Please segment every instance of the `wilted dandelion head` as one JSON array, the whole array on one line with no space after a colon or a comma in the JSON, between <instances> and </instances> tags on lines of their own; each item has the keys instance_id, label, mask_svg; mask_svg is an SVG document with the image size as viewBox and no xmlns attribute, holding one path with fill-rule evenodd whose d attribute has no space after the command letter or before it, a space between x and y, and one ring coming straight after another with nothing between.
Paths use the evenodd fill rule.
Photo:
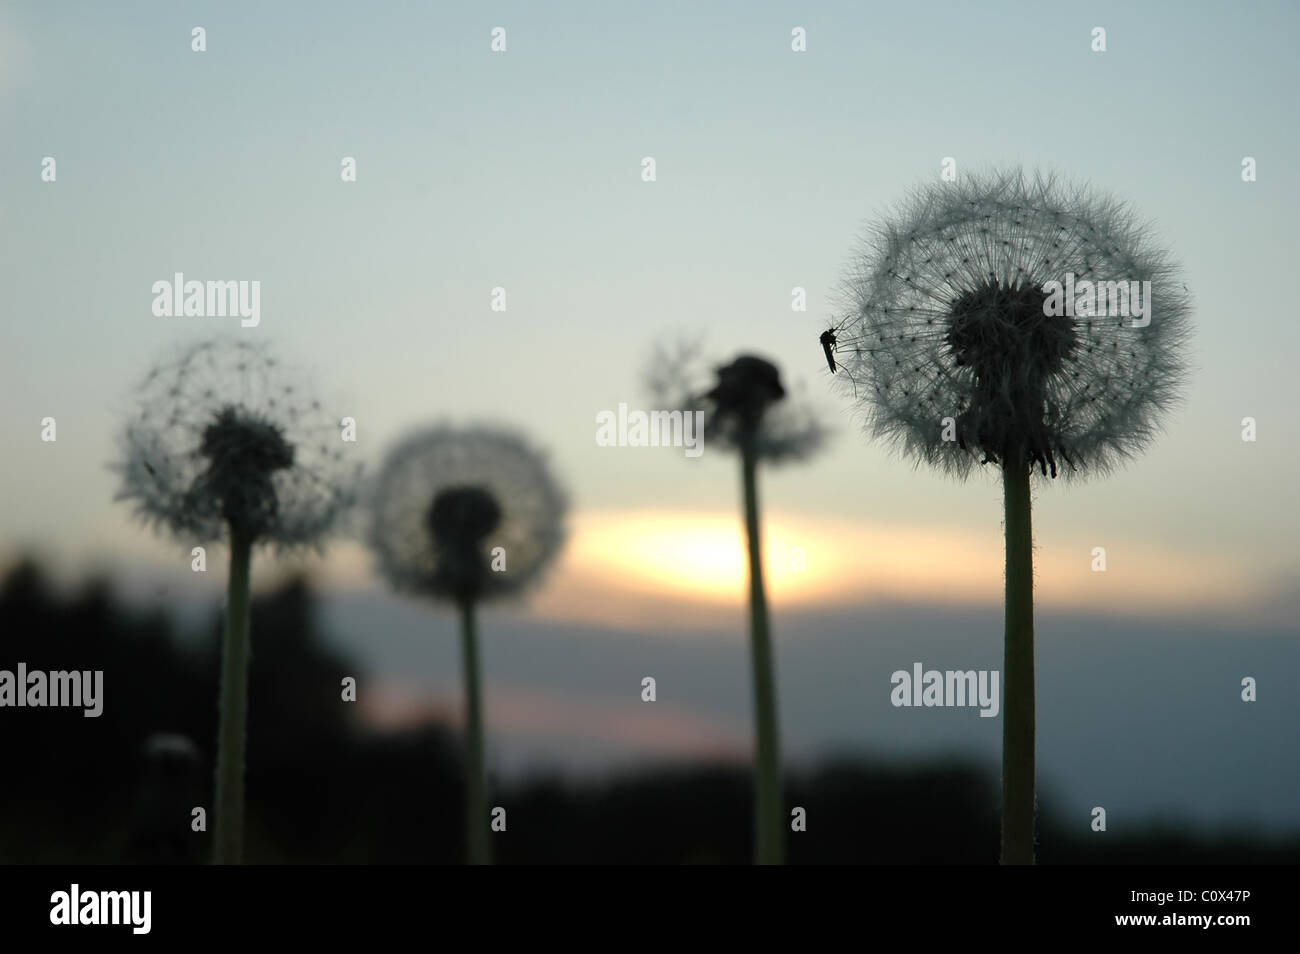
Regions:
<instances>
[{"instance_id":1,"label":"wilted dandelion head","mask_svg":"<svg viewBox=\"0 0 1300 954\"><path fill-rule=\"evenodd\" d=\"M221 538L233 530L253 540L289 547L318 545L353 501L360 464L351 462L337 424L291 370L284 368L266 346L221 339L190 346L152 369L137 390L138 407L131 413L123 435L124 453L114 466L123 478L118 498L133 501L140 516L184 539L204 541Z\"/></svg>"},{"instance_id":2,"label":"wilted dandelion head","mask_svg":"<svg viewBox=\"0 0 1300 954\"><path fill-rule=\"evenodd\" d=\"M1176 401L1185 366L1183 347L1189 333L1190 301L1174 266L1126 205L1091 190L1012 170L923 187L864 243L845 283L845 317L835 326L835 356L845 381L865 407L872 430L910 455L963 476L978 462L1023 461L1052 476L1107 468L1144 448L1155 435L1161 413ZM1092 310L1083 302L1073 315L1059 313L1070 286L1096 294ZM1132 313L1149 306L1148 316Z\"/></svg>"},{"instance_id":3,"label":"wilted dandelion head","mask_svg":"<svg viewBox=\"0 0 1300 954\"><path fill-rule=\"evenodd\" d=\"M679 342L673 346L658 346L645 371L645 382L654 401L664 410L702 411L704 415L704 446L738 450L746 440L751 440L758 458L770 463L780 463L808 458L822 448L828 435L815 410L799 397L789 397L776 365L766 359L746 354L720 365L703 358L699 343Z\"/></svg>"},{"instance_id":4,"label":"wilted dandelion head","mask_svg":"<svg viewBox=\"0 0 1300 954\"><path fill-rule=\"evenodd\" d=\"M552 477L541 454L514 432L490 427L457 428L441 424L408 437L390 453L374 483L369 538L383 574L397 589L460 602L517 594L535 581L560 549L564 536L565 496Z\"/></svg>"}]
</instances>

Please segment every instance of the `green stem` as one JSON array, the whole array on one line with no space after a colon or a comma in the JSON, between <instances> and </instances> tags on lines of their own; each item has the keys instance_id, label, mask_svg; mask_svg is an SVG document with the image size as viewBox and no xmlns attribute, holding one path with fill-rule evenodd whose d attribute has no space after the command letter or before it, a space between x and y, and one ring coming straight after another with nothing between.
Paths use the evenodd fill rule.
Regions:
<instances>
[{"instance_id":1,"label":"green stem","mask_svg":"<svg viewBox=\"0 0 1300 954\"><path fill-rule=\"evenodd\" d=\"M1033 618L1033 580L1030 469L1024 461L1014 462L1016 455L1009 455L1003 466L1006 548L1003 734L1003 805L1001 847L1003 864L1034 864L1035 836L1035 676Z\"/></svg>"},{"instance_id":2,"label":"green stem","mask_svg":"<svg viewBox=\"0 0 1300 954\"><path fill-rule=\"evenodd\" d=\"M755 812L755 863L760 864L782 864L784 852L784 837L779 760L779 741L773 658L763 574L757 486L757 455L751 440L741 443L744 504L750 578L751 651L756 737Z\"/></svg>"},{"instance_id":3,"label":"green stem","mask_svg":"<svg viewBox=\"0 0 1300 954\"><path fill-rule=\"evenodd\" d=\"M252 538L232 528L226 616L223 638L216 779L216 804L214 862L218 864L240 864L242 859L244 811L244 789L249 643L249 612Z\"/></svg>"},{"instance_id":4,"label":"green stem","mask_svg":"<svg viewBox=\"0 0 1300 954\"><path fill-rule=\"evenodd\" d=\"M462 649L464 672L466 779L466 834L469 864L482 865L490 864L488 807L486 801L485 768L479 662L477 645L475 607L471 599L460 602Z\"/></svg>"}]
</instances>

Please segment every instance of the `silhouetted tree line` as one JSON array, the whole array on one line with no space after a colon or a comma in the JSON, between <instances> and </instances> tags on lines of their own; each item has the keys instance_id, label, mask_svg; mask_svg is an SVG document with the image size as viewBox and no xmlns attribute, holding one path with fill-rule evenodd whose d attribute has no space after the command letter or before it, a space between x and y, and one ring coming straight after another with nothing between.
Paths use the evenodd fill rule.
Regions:
<instances>
[{"instance_id":1,"label":"silhouetted tree line","mask_svg":"<svg viewBox=\"0 0 1300 954\"><path fill-rule=\"evenodd\" d=\"M209 834L191 831L192 808L211 807L220 628L216 607L201 642L183 642L162 612L130 612L116 601L106 580L91 580L70 598L60 597L33 561L18 563L0 584L0 669L104 670L104 712L90 719L78 708L0 708L0 863L202 863L210 857ZM367 728L340 695L342 678L359 675L361 667L322 643L309 586L299 578L254 601L248 756L247 862L459 864L465 856L461 754L456 730L438 723L390 732ZM750 863L752 782L746 765L695 765L626 773L597 782L545 777L493 788L491 804L507 806L509 830L493 838L499 863ZM950 763L905 766L841 759L787 778L785 803L807 809L808 831L788 836L788 860L794 863L995 863L999 845L999 807L995 776L977 767ZM1300 843L1274 843L1222 834L1212 838L1177 830L1143 832L1136 836L1068 834L1048 808L1041 815L1039 860L1045 863L1297 863Z\"/></svg>"}]
</instances>

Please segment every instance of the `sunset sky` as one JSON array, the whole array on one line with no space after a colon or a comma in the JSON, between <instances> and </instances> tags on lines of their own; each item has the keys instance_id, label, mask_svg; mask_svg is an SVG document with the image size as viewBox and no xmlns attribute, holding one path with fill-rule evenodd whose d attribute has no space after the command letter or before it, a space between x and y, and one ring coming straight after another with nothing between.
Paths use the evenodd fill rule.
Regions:
<instances>
[{"instance_id":1,"label":"sunset sky","mask_svg":"<svg viewBox=\"0 0 1300 954\"><path fill-rule=\"evenodd\" d=\"M1043 488L1035 502L1037 601L1047 613L1091 613L1147 625L1282 629L1293 642L1300 573L1296 368L1300 329L1289 303L1300 216L1294 4L1104 3L1061 9L1028 2L960 6L766 3L270 5L254 3L112 4L0 4L0 284L5 290L0 559L39 553L70 574L107 566L135 591L213 606L223 574L193 580L187 543L158 538L132 520L109 471L132 386L167 346L216 334L267 342L311 371L328 406L358 421L358 453L372 468L406 431L435 419L509 422L544 447L573 500L569 544L545 587L511 619L667 637L743 639L744 574L737 460L715 447L690 460L680 450L597 446L595 417L605 409L650 407L640 376L655 344L689 335L719 360L750 351L778 362L796 399L818 408L834 437L822 456L761 474L771 595L777 613L850 612L878 605L999 608L1002 596L1001 488L991 472L961 484L894 458L861 434L861 412L833 389L817 342L855 239L912 185L937 180L945 156L963 170L1017 163L1077 177L1133 202L1178 260L1195 301L1193 369L1184 401L1151 451L1110 478ZM197 279L261 281L262 323L246 330L237 319L154 317L151 286L178 271ZM411 611L385 591L358 541L343 539L310 568L330 596ZM489 51L492 27L507 28L507 53ZM546 692L520 678L514 706ZM57 443L39 440L44 416L57 418ZM1090 30L1107 28L1107 52L1090 51ZM356 158L357 182L340 182L340 160ZM793 27L807 29L807 53L790 51ZM190 50L192 27L206 28L207 52ZM793 287L807 288L808 311L791 311ZM1244 156L1257 159L1258 182L1241 181ZM43 157L57 159L57 182L41 181ZM644 156L656 158L657 182L640 180ZM1240 439L1245 416L1257 418L1258 441ZM1106 548L1107 572L1091 571L1094 547ZM508 293L505 313L489 307L496 286ZM997 665L996 630L979 651ZM283 569L260 560L262 582Z\"/></svg>"}]
</instances>

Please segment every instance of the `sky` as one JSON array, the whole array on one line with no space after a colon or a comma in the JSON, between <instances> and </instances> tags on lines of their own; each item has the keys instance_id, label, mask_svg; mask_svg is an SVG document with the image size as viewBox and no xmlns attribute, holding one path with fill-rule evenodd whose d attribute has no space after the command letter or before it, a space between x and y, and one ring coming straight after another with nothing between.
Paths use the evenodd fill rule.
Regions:
<instances>
[{"instance_id":1,"label":"sky","mask_svg":"<svg viewBox=\"0 0 1300 954\"><path fill-rule=\"evenodd\" d=\"M641 374L656 343L694 337L718 362L745 351L775 359L798 399L816 408L833 432L829 449L812 461L762 473L769 573L777 611L863 613L880 604L996 609L1001 602L1001 491L991 472L960 483L891 455L862 434L862 411L832 386L817 342L857 238L912 186L937 180L946 156L959 172L1013 164L1061 172L1131 201L1178 260L1194 300L1193 368L1183 402L1149 452L1110 477L1040 489L1034 504L1038 604L1046 611L1124 620L1135 638L1181 624L1295 640L1300 445L1293 390L1300 337L1286 294L1297 244L1296 6L1288 3L1102 3L1054 8L1039 4L682 3L68 4L0 5L0 285L5 289L0 560L35 551L70 573L110 566L133 588L180 602L215 599L220 579L192 580L188 543L153 536L114 499L113 461L133 385L169 346L213 335L267 342L311 370L327 405L358 421L357 453L372 467L404 432L434 420L509 422L546 449L573 502L569 543L547 586L509 619L670 638L742 640L743 567L736 460L721 452L597 446L596 415L619 406L649 407ZM152 284L174 274L262 282L262 321L154 316ZM310 567L332 595L396 609L361 545L343 538ZM807 289L807 311L791 311L792 288ZM44 417L57 419L57 442L40 440ZM356 182L340 180L342 157L356 159ZM1108 572L1091 571L1096 546L1107 548ZM492 28L506 29L506 51L491 51ZM1245 416L1257 419L1257 441L1241 440ZM1245 156L1256 159L1257 181L1241 181ZM641 180L645 156L655 157L657 181ZM190 49L195 26L206 29L206 51ZM793 28L806 30L806 52L791 50ZM1091 51L1096 26L1106 29L1107 51ZM41 180L44 157L56 159L56 181ZM506 311L490 308L496 287L506 289ZM263 557L260 580L284 569Z\"/></svg>"}]
</instances>

